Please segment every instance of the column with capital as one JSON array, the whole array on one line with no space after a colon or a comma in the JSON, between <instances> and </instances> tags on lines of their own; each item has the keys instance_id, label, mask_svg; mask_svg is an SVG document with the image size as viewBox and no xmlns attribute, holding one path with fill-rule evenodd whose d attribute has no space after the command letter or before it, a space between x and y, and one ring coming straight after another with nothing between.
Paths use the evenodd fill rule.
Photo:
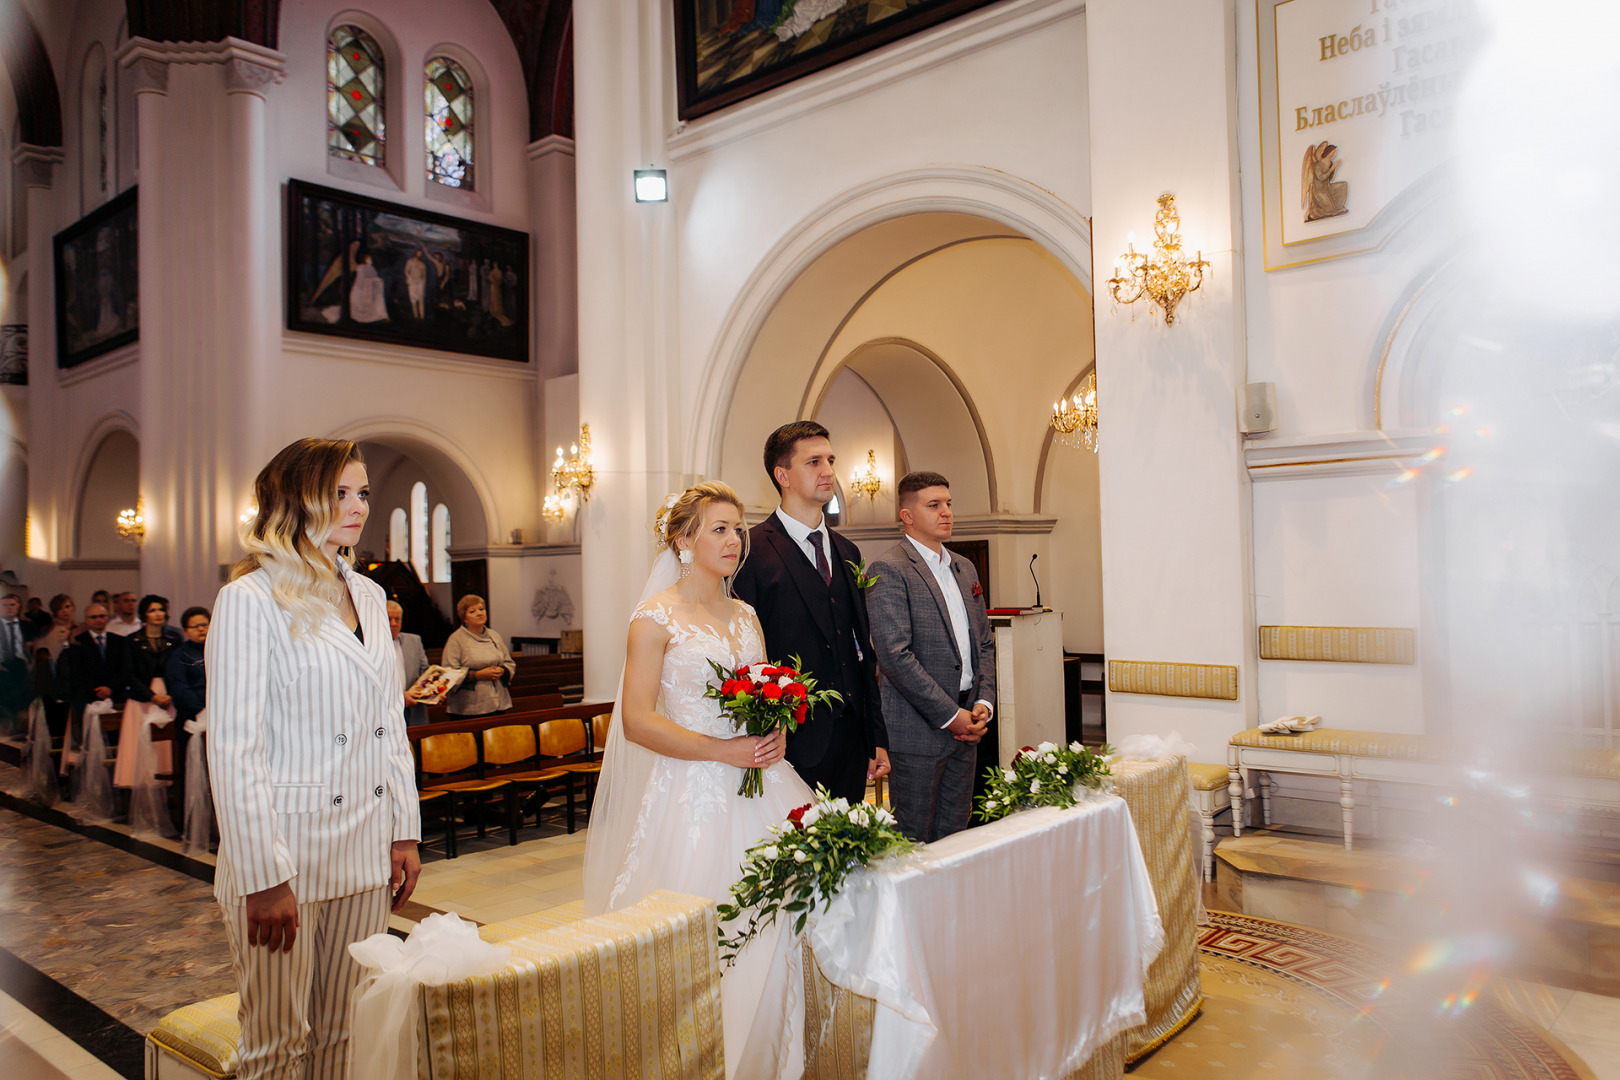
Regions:
<instances>
[{"instance_id":1,"label":"column with capital","mask_svg":"<svg viewBox=\"0 0 1620 1080\"><path fill-rule=\"evenodd\" d=\"M267 349L275 327L274 245L280 221L266 167L265 94L285 76L279 52L237 40L205 43L154 42L136 38L119 51L119 62L133 77L138 112L141 317L141 487L147 530L141 553L143 591L168 595L176 605L210 602L220 582L220 568L236 559L235 526L248 497L254 472L275 449L259 446L262 430L253 402L265 400Z\"/></svg>"}]
</instances>

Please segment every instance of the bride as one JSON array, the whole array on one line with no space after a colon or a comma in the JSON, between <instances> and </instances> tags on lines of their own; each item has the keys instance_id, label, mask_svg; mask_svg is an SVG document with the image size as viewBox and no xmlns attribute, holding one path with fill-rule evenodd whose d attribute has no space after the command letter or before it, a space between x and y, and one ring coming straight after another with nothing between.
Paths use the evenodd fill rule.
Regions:
<instances>
[{"instance_id":1,"label":"bride","mask_svg":"<svg viewBox=\"0 0 1620 1080\"><path fill-rule=\"evenodd\" d=\"M654 522L661 553L630 623L627 657L588 835L584 874L586 914L630 906L658 888L726 901L747 849L814 796L784 758L786 735L781 729L767 738L739 735L713 699L702 696L713 677L710 659L727 668L766 661L762 630L752 607L729 596L728 581L746 556L747 534L740 497L723 483L705 482L669 499ZM723 974L721 988L726 1074L737 1078L796 1076L803 1066L797 942L783 918L751 942ZM748 799L737 794L744 768L763 767L763 796Z\"/></svg>"}]
</instances>

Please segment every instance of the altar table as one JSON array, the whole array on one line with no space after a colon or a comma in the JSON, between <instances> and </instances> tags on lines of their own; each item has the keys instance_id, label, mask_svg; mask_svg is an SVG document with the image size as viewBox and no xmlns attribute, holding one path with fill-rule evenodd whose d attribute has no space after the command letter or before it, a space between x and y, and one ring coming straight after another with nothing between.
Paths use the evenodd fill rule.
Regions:
<instances>
[{"instance_id":1,"label":"altar table","mask_svg":"<svg viewBox=\"0 0 1620 1080\"><path fill-rule=\"evenodd\" d=\"M835 986L875 1002L865 1076L887 1080L1005 1077L1059 1077L1078 1072L1099 1051L1117 1052L1117 1039L1147 1020L1143 981L1164 940L1151 878L1125 800L1099 794L1073 809L1033 809L940 840L901 861L851 875L844 890L807 928L807 940L821 974Z\"/></svg>"}]
</instances>

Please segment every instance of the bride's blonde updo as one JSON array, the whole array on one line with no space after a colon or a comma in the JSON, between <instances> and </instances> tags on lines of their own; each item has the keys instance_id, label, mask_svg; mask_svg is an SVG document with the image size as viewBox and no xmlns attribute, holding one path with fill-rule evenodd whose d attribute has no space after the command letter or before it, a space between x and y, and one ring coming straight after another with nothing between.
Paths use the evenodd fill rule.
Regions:
<instances>
[{"instance_id":1,"label":"bride's blonde updo","mask_svg":"<svg viewBox=\"0 0 1620 1080\"><path fill-rule=\"evenodd\" d=\"M676 549L675 541L680 538L694 539L702 527L708 506L714 502L728 503L737 508L740 517L745 513L741 498L729 485L718 481L706 481L691 486L681 493L670 495L660 506L655 516L654 529L657 546ZM748 535L745 529L743 551L738 563L739 568L748 556Z\"/></svg>"}]
</instances>

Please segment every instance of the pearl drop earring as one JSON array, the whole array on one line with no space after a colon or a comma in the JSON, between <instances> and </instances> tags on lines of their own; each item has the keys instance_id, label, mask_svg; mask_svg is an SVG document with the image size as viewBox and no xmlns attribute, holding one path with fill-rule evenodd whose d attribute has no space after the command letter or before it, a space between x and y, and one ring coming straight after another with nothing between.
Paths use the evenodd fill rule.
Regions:
<instances>
[{"instance_id":1,"label":"pearl drop earring","mask_svg":"<svg viewBox=\"0 0 1620 1080\"><path fill-rule=\"evenodd\" d=\"M681 549L677 555L681 564L680 569L680 576L683 580L690 575L692 565L695 560L695 553L690 549Z\"/></svg>"}]
</instances>

